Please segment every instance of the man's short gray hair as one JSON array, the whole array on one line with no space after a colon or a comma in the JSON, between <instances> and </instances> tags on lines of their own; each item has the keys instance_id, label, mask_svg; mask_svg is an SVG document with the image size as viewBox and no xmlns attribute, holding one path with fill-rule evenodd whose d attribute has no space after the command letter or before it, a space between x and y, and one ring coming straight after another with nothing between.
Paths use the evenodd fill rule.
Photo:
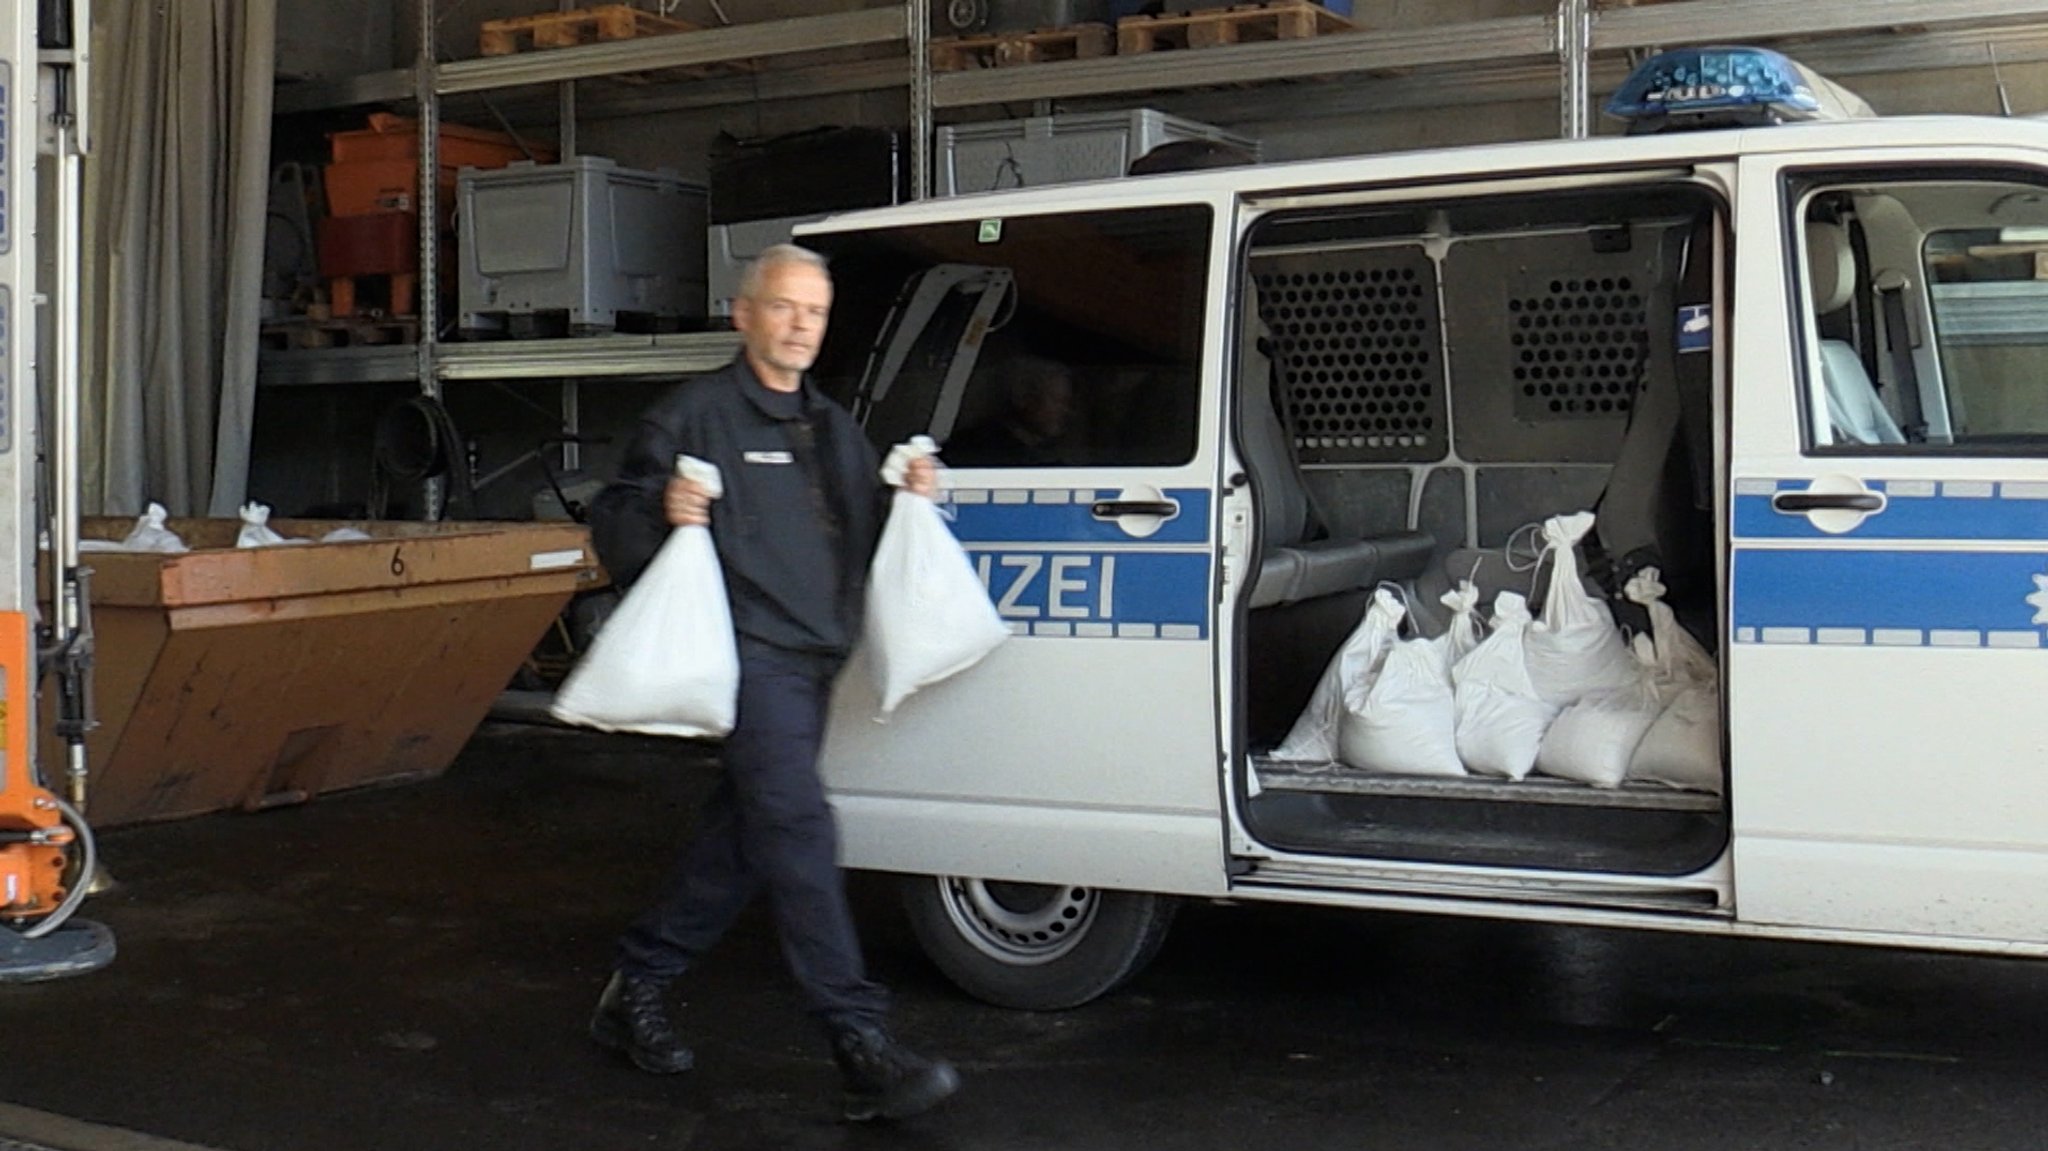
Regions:
<instances>
[{"instance_id":1,"label":"man's short gray hair","mask_svg":"<svg viewBox=\"0 0 2048 1151\"><path fill-rule=\"evenodd\" d=\"M751 300L757 298L767 271L774 267L791 264L809 266L829 276L827 259L819 253L792 243L782 243L765 248L746 268L741 279L739 297Z\"/></svg>"}]
</instances>

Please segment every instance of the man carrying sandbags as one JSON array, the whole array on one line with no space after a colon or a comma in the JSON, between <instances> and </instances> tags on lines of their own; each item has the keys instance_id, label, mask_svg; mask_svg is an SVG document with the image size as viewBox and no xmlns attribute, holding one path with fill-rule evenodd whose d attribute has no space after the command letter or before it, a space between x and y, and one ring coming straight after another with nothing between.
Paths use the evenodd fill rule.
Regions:
<instances>
[{"instance_id":1,"label":"man carrying sandbags","mask_svg":"<svg viewBox=\"0 0 2048 1151\"><path fill-rule=\"evenodd\" d=\"M675 527L709 525L724 572L739 656L740 677L735 724L724 742L721 779L700 817L697 834L655 905L628 927L591 1026L593 1037L651 1073L680 1073L694 1062L669 1020L664 991L716 943L759 889L767 889L784 952L810 1013L823 1024L845 1082L848 1119L901 1118L929 1109L957 1089L959 1076L947 1062L924 1059L895 1042L886 1031L887 992L867 979L837 856L837 829L817 769L832 683L860 633L865 584L890 494L877 478L878 457L853 419L805 378L824 340L833 287L821 256L791 244L769 248L746 273L732 315L745 349L731 365L682 383L645 414L616 481L597 499L592 518L597 549L616 580L631 581ZM724 484L715 508L708 487L675 474L683 454L716 465ZM929 498L937 493L936 467L926 458L908 466L902 487Z\"/></svg>"}]
</instances>

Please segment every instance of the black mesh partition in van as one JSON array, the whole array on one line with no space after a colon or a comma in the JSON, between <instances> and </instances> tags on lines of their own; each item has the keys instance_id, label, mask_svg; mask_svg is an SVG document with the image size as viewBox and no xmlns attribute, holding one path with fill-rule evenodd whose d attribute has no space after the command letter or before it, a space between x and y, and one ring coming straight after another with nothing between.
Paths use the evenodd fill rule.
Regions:
<instances>
[{"instance_id":1,"label":"black mesh partition in van","mask_svg":"<svg viewBox=\"0 0 2048 1151\"><path fill-rule=\"evenodd\" d=\"M1442 266L1458 457L1475 462L1610 463L1618 452L1636 392L1646 378L1668 378L1671 369L1675 291L1663 262L1667 222L1461 238L1452 244Z\"/></svg>"},{"instance_id":2,"label":"black mesh partition in van","mask_svg":"<svg viewBox=\"0 0 2048 1151\"><path fill-rule=\"evenodd\" d=\"M1647 300L1636 277L1623 275L1558 278L1525 286L1524 293L1508 299L1510 343L1514 350L1515 412L1523 420L1592 419L1626 415L1648 357Z\"/></svg>"},{"instance_id":3,"label":"black mesh partition in van","mask_svg":"<svg viewBox=\"0 0 2048 1151\"><path fill-rule=\"evenodd\" d=\"M1444 457L1447 445L1441 330L1434 266L1419 244L1257 256L1252 265L1262 313L1272 341L1278 391L1300 459L1306 463L1429 462Z\"/></svg>"}]
</instances>

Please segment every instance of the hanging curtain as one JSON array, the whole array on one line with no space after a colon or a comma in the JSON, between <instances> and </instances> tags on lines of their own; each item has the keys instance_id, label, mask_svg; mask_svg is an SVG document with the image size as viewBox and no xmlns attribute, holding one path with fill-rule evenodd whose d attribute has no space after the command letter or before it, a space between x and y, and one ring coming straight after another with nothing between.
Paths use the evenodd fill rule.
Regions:
<instances>
[{"instance_id":1,"label":"hanging curtain","mask_svg":"<svg viewBox=\"0 0 2048 1151\"><path fill-rule=\"evenodd\" d=\"M178 514L232 515L245 496L254 408L277 0L117 0L96 5L93 146L86 168L83 443L83 505L88 513L135 515L152 499Z\"/></svg>"}]
</instances>

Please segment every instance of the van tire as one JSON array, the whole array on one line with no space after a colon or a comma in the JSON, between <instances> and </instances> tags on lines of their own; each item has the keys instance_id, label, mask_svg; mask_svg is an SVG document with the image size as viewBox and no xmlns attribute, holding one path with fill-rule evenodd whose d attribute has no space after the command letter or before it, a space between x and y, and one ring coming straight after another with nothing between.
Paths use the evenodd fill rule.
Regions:
<instances>
[{"instance_id":1,"label":"van tire","mask_svg":"<svg viewBox=\"0 0 2048 1151\"><path fill-rule=\"evenodd\" d=\"M940 970L966 993L993 1005L1024 1010L1055 1011L1081 1006L1127 983L1149 964L1163 944L1176 907L1174 899L1156 894L949 877L905 876L900 883L905 910L922 948Z\"/></svg>"}]
</instances>

